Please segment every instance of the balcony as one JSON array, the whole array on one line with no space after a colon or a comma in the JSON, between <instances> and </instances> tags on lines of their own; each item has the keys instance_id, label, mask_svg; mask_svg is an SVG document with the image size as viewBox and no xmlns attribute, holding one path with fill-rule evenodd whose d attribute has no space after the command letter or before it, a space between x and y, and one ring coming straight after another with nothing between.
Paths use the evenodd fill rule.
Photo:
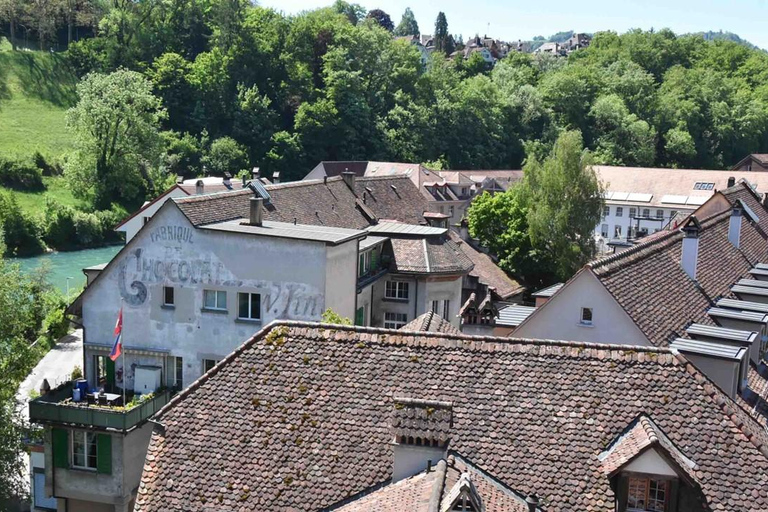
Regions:
<instances>
[{"instance_id":1,"label":"balcony","mask_svg":"<svg viewBox=\"0 0 768 512\"><path fill-rule=\"evenodd\" d=\"M172 396L172 392L168 390L159 391L152 396L135 404L129 403L126 407L90 404L86 402L76 402L72 401L73 387L73 382L67 382L52 390L47 394L29 402L29 415L32 422L55 424L63 424L128 432L151 417L161 408L169 402Z\"/></svg>"}]
</instances>

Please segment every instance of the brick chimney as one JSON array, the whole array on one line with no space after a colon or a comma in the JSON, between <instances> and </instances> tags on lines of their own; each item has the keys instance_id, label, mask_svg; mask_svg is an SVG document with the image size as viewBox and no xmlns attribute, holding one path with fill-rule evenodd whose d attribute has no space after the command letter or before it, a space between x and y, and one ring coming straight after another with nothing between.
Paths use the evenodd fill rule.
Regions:
<instances>
[{"instance_id":1,"label":"brick chimney","mask_svg":"<svg viewBox=\"0 0 768 512\"><path fill-rule=\"evenodd\" d=\"M250 207L249 224L253 226L262 226L263 208L262 209L263 198L259 197L250 198Z\"/></svg>"},{"instance_id":2,"label":"brick chimney","mask_svg":"<svg viewBox=\"0 0 768 512\"><path fill-rule=\"evenodd\" d=\"M696 272L699 248L699 235L701 226L695 215L692 215L681 229L684 234L681 259L681 265L683 269L692 280L696 281Z\"/></svg>"}]
</instances>

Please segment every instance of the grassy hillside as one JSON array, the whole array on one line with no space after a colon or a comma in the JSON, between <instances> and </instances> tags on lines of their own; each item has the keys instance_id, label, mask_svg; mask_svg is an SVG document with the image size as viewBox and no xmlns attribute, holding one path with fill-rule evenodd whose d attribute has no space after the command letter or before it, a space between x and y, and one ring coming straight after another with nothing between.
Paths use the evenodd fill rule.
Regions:
<instances>
[{"instance_id":1,"label":"grassy hillside","mask_svg":"<svg viewBox=\"0 0 768 512\"><path fill-rule=\"evenodd\" d=\"M57 158L72 147L71 133L65 127L65 112L76 100L75 88L77 80L66 64L63 56L41 52L19 51L0 51L0 155L9 156L13 155L28 156L37 151L49 157Z\"/></svg>"}]
</instances>

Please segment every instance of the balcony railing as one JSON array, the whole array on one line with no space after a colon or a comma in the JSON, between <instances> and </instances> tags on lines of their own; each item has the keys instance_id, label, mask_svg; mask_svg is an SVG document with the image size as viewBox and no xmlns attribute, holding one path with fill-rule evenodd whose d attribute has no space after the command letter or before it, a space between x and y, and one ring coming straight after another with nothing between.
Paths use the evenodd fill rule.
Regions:
<instances>
[{"instance_id":1,"label":"balcony railing","mask_svg":"<svg viewBox=\"0 0 768 512\"><path fill-rule=\"evenodd\" d=\"M73 383L67 383L42 396L29 402L29 415L31 421L42 423L55 423L86 426L96 428L116 430L127 432L148 419L169 402L172 395L171 391L162 391L134 406L116 407L93 405L89 405L83 402L71 402Z\"/></svg>"}]
</instances>

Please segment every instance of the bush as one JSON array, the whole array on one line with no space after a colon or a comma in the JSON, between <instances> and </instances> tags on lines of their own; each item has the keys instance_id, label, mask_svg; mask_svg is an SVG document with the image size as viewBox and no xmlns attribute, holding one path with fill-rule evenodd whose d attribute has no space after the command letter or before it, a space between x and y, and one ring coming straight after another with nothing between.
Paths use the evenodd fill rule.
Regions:
<instances>
[{"instance_id":1,"label":"bush","mask_svg":"<svg viewBox=\"0 0 768 512\"><path fill-rule=\"evenodd\" d=\"M40 236L43 230L37 221L29 215L25 214L18 204L14 196L0 193L0 226L4 235L5 250L8 255L25 256L40 253L44 248Z\"/></svg>"},{"instance_id":2,"label":"bush","mask_svg":"<svg viewBox=\"0 0 768 512\"><path fill-rule=\"evenodd\" d=\"M11 160L0 158L0 185L17 190L24 191L43 191L45 188L42 178L42 172L34 163L24 160Z\"/></svg>"},{"instance_id":3,"label":"bush","mask_svg":"<svg viewBox=\"0 0 768 512\"><path fill-rule=\"evenodd\" d=\"M74 218L77 211L70 207L63 206L53 200L47 199L45 204L44 217L45 228L44 240L47 245L56 249L67 249L74 248L77 244L77 235Z\"/></svg>"},{"instance_id":4,"label":"bush","mask_svg":"<svg viewBox=\"0 0 768 512\"><path fill-rule=\"evenodd\" d=\"M216 176L223 176L226 171L235 176L240 170L248 168L247 155L245 149L233 139L229 137L223 137L213 141L207 154L203 157L202 162L207 168L208 174Z\"/></svg>"},{"instance_id":5,"label":"bush","mask_svg":"<svg viewBox=\"0 0 768 512\"><path fill-rule=\"evenodd\" d=\"M63 174L63 168L59 162L51 162L46 159L46 157L39 152L35 152L32 159L36 167L39 168L43 176L58 176Z\"/></svg>"},{"instance_id":6,"label":"bush","mask_svg":"<svg viewBox=\"0 0 768 512\"><path fill-rule=\"evenodd\" d=\"M74 225L78 243L81 246L86 247L96 245L102 243L104 238L104 230L98 215L93 213L76 212L74 216Z\"/></svg>"},{"instance_id":7,"label":"bush","mask_svg":"<svg viewBox=\"0 0 768 512\"><path fill-rule=\"evenodd\" d=\"M51 344L68 334L69 330L69 321L64 314L64 305L59 306L50 310L43 321L42 327L43 335L48 339Z\"/></svg>"}]
</instances>

